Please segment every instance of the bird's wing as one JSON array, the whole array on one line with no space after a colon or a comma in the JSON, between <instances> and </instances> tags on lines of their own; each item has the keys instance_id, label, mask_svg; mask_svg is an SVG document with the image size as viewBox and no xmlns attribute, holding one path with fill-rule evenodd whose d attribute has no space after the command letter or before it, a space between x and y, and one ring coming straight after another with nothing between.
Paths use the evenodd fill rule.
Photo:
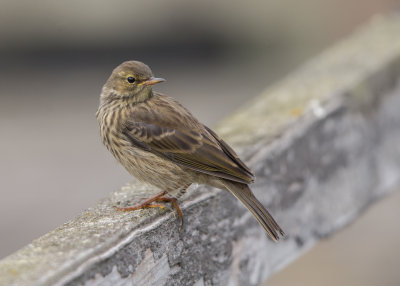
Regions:
<instances>
[{"instance_id":1,"label":"bird's wing","mask_svg":"<svg viewBox=\"0 0 400 286\"><path fill-rule=\"evenodd\" d=\"M151 111L142 108L136 109L132 119L125 124L125 128L123 132L133 145L184 166L197 171L230 180L248 184L253 181L253 174L238 157L235 152L212 131L200 123L185 109L180 105L173 105L175 111L175 115L179 114L179 120L174 120L175 116L168 116L163 110L162 104L156 106L149 106Z\"/></svg>"},{"instance_id":2,"label":"bird's wing","mask_svg":"<svg viewBox=\"0 0 400 286\"><path fill-rule=\"evenodd\" d=\"M234 150L211 129L204 125L205 129L215 138L222 149L234 162L242 168L252 177L254 177L254 176L251 171L238 156Z\"/></svg>"}]
</instances>

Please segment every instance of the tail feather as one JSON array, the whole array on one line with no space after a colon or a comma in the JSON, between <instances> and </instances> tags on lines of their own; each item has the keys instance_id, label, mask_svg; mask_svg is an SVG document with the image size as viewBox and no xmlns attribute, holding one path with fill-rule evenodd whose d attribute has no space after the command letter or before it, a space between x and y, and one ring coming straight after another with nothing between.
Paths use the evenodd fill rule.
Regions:
<instances>
[{"instance_id":1,"label":"tail feather","mask_svg":"<svg viewBox=\"0 0 400 286\"><path fill-rule=\"evenodd\" d=\"M229 191L246 206L246 207L255 217L268 234L275 242L279 240L279 233L281 236L285 236L284 232L270 214L264 207L257 199L252 192L248 185L224 180L223 184L226 188Z\"/></svg>"}]
</instances>

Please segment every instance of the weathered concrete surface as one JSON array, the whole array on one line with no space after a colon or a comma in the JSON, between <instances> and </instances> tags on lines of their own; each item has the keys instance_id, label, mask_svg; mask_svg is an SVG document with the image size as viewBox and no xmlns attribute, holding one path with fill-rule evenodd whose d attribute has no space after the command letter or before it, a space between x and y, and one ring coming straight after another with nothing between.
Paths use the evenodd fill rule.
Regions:
<instances>
[{"instance_id":1,"label":"weathered concrete surface","mask_svg":"<svg viewBox=\"0 0 400 286\"><path fill-rule=\"evenodd\" d=\"M267 238L262 229L245 209L227 193L202 187L193 189L182 203L185 219L183 231L178 232L179 224L172 212L152 209L128 213L115 212L112 205L132 202L144 196L144 190L157 191L150 187L136 182L116 192L75 219L40 238L0 262L0 285L160 285L256 285L275 271L306 250L322 237L326 236L353 220L366 206L398 184L400 177L400 90L399 84L400 72L400 15L393 15L386 18L378 18L351 37L319 57L262 95L220 125L218 132L239 151L255 172L257 179L253 187L256 194L274 215L288 235L287 239L275 244Z\"/></svg>"}]
</instances>

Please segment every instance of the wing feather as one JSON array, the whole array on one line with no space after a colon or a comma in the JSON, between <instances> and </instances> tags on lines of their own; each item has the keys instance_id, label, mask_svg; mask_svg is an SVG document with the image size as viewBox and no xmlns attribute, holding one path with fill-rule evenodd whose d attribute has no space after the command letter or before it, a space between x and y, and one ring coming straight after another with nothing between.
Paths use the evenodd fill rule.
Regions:
<instances>
[{"instance_id":1,"label":"wing feather","mask_svg":"<svg viewBox=\"0 0 400 286\"><path fill-rule=\"evenodd\" d=\"M144 108L138 108L126 123L123 132L131 143L137 147L150 152L167 159L194 170L230 180L248 184L253 181L253 175L249 169L238 157L235 152L210 129L200 123L183 107L178 103L174 101L173 110L179 114L179 118L174 114L168 117L168 112L171 112L171 106L165 105L165 97L152 100L163 100L162 104L157 104L157 102L148 103L148 108L152 109L150 113L142 114L147 110ZM166 110L162 109L168 106ZM170 120L178 118L179 120Z\"/></svg>"}]
</instances>

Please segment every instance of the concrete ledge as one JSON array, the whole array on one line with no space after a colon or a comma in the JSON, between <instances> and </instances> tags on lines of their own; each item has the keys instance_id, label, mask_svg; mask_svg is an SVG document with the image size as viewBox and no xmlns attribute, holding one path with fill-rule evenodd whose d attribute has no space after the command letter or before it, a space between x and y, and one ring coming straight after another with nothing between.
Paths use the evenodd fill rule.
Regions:
<instances>
[{"instance_id":1,"label":"concrete ledge","mask_svg":"<svg viewBox=\"0 0 400 286\"><path fill-rule=\"evenodd\" d=\"M255 172L257 179L252 188L288 234L288 238L276 244L269 240L262 229L245 209L227 193L203 187L194 188L181 203L184 211L185 225L182 231L178 232L179 224L172 212L153 209L127 213L116 212L111 206L120 203L132 203L145 196L144 190L156 191L151 187L135 182L114 193L76 218L33 242L0 262L0 285L153 285L256 285L267 278L270 274L300 255L323 237L328 235L352 221L367 206L400 182L400 41L396 40L400 34L400 14L378 18L346 40L320 56L257 98L240 111L221 123L217 132L239 152Z\"/></svg>"}]
</instances>

